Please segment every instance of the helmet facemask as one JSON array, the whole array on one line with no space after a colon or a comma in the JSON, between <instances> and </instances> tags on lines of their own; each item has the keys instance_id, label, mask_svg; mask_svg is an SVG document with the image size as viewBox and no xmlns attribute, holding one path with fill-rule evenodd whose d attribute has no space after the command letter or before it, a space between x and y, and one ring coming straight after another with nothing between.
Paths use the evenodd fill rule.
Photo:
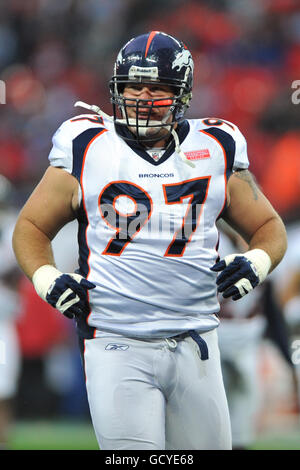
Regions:
<instances>
[{"instance_id":1,"label":"helmet facemask","mask_svg":"<svg viewBox=\"0 0 300 470\"><path fill-rule=\"evenodd\" d=\"M124 77L114 75L110 83L111 96L111 100L113 107L114 120L116 124L127 126L133 135L132 139L143 143L154 142L163 138L167 138L171 133L176 123L182 120L183 116L191 98L191 94L184 94L185 88L184 84L176 85L167 82L143 80L128 80L128 76ZM146 86L152 86L157 83L169 86L172 90L174 94L164 98L144 99L124 97L123 92L126 85L131 83L135 84L140 83ZM161 120L153 120L152 113L154 108L168 108L168 110ZM128 108L135 108L135 118L129 117ZM139 118L139 110L142 108L145 115L144 119ZM167 132L160 132L163 128ZM127 140L132 140L129 136Z\"/></svg>"}]
</instances>

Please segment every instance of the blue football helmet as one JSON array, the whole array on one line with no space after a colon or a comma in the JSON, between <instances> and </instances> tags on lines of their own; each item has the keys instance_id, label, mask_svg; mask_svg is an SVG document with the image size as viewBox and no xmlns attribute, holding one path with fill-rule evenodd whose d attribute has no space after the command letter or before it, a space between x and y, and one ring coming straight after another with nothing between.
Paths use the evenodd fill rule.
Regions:
<instances>
[{"instance_id":1,"label":"blue football helmet","mask_svg":"<svg viewBox=\"0 0 300 470\"><path fill-rule=\"evenodd\" d=\"M182 121L192 98L193 75L194 64L191 53L182 42L163 32L153 31L131 39L119 52L114 68L114 74L110 81L110 89L114 120L116 124L134 127L135 131L133 137L127 136L127 140L147 141L147 130L152 127L159 128L164 127L171 133L176 122ZM123 94L124 86L129 83L142 83L146 85L151 85L158 83L169 86L174 94L167 99L124 99ZM127 111L128 107L136 107L136 116L138 116L138 106L149 109L148 118L142 122L138 119L129 119ZM150 121L151 110L156 107L168 107L169 111L162 121ZM148 140L154 141L153 132Z\"/></svg>"}]
</instances>

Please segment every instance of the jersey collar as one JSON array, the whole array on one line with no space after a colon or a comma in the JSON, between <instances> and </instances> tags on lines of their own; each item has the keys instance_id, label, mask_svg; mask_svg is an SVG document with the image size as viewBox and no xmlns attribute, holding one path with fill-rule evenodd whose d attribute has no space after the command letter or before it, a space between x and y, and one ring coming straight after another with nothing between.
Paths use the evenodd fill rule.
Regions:
<instances>
[{"instance_id":1,"label":"jersey collar","mask_svg":"<svg viewBox=\"0 0 300 470\"><path fill-rule=\"evenodd\" d=\"M115 124L116 132L132 150L142 158L153 165L158 166L164 162L174 153L175 149L175 144L174 139L171 135L169 141L167 145L164 153L158 161L156 161L150 156L142 145L135 141L131 141L125 140L126 136L132 138L132 134L126 126L118 124ZM177 124L176 132L177 132L180 144L184 141L188 134L190 129L190 126L187 120L185 120Z\"/></svg>"}]
</instances>

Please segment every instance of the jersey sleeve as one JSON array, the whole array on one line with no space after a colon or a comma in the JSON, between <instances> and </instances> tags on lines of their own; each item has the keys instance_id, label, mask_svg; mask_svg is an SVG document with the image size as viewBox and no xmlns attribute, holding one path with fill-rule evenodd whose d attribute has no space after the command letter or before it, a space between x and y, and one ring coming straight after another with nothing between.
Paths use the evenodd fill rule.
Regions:
<instances>
[{"instance_id":1,"label":"jersey sleeve","mask_svg":"<svg viewBox=\"0 0 300 470\"><path fill-rule=\"evenodd\" d=\"M249 166L249 161L247 151L247 143L245 137L236 125L226 120L217 118L205 118L200 121L200 127L210 134L214 135L220 142L229 154L230 171L234 171L237 169L247 169Z\"/></svg>"},{"instance_id":2,"label":"jersey sleeve","mask_svg":"<svg viewBox=\"0 0 300 470\"><path fill-rule=\"evenodd\" d=\"M237 127L235 127L235 131L236 135L235 137L236 147L234 161L233 166L233 170L237 169L238 168L247 169L249 166L249 162L247 150L247 143L245 137Z\"/></svg>"},{"instance_id":3,"label":"jersey sleeve","mask_svg":"<svg viewBox=\"0 0 300 470\"><path fill-rule=\"evenodd\" d=\"M249 166L249 161L247 151L247 142L244 136L237 126L230 122L225 120L221 120L224 124L219 128L224 130L231 135L235 142L235 150L232 170L241 169L247 169Z\"/></svg>"},{"instance_id":4,"label":"jersey sleeve","mask_svg":"<svg viewBox=\"0 0 300 470\"><path fill-rule=\"evenodd\" d=\"M72 137L69 129L69 125L68 121L60 126L53 136L52 141L52 148L49 154L48 158L51 166L56 167L60 167L66 170L67 172L72 173L73 162L72 141Z\"/></svg>"}]
</instances>

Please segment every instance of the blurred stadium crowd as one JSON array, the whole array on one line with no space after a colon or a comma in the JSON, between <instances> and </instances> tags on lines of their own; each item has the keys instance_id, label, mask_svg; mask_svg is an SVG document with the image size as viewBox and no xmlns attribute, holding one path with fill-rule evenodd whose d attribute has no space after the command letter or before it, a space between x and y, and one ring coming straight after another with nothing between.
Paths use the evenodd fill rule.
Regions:
<instances>
[{"instance_id":1,"label":"blurred stadium crowd","mask_svg":"<svg viewBox=\"0 0 300 470\"><path fill-rule=\"evenodd\" d=\"M0 105L0 171L14 186L7 203L11 210L18 211L48 166L47 156L51 148L51 137L62 121L83 111L73 106L77 100L100 105L105 112L111 113L108 84L118 50L130 38L151 30L160 30L182 39L194 55L195 77L192 102L187 117L218 117L234 122L246 136L251 169L263 190L287 223L300 223L300 118L300 106L292 102L292 83L300 77L300 5L298 0L62 0L12 0L8 2L0 0L0 78L6 85L6 104ZM86 416L87 411L79 370L81 366L72 353L76 346L72 326L46 305L42 304L32 291L29 283L21 275L17 290L19 298L16 314L21 355L17 415L21 417L68 413ZM53 389L40 380L47 373ZM66 392L68 399L63 402L56 399ZM44 363L45 355L47 359L46 373Z\"/></svg>"}]
</instances>

